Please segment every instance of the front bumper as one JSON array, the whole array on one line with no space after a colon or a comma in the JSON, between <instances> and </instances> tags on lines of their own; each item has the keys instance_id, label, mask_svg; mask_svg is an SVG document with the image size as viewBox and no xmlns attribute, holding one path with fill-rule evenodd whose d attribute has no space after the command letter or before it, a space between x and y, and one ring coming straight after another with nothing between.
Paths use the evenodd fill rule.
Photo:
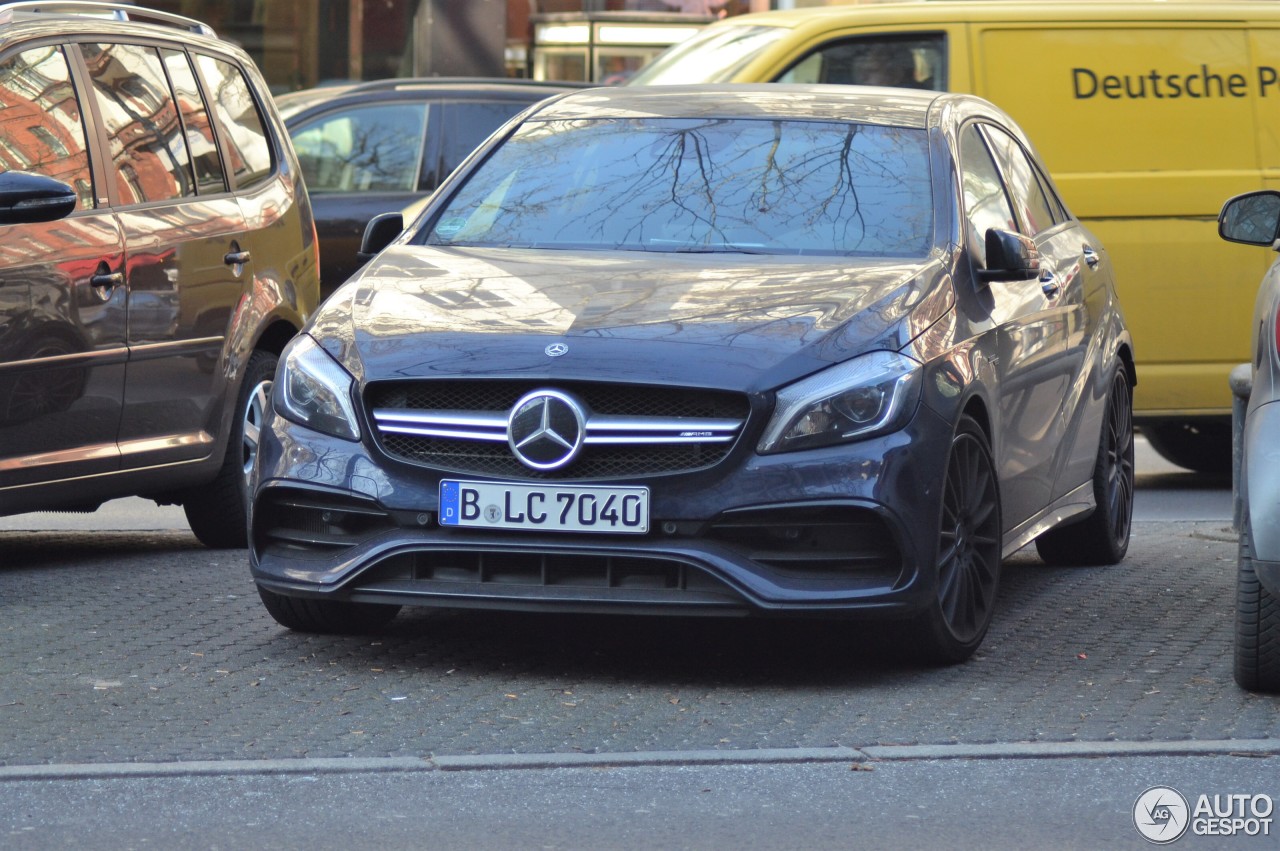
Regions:
<instances>
[{"instance_id":1,"label":"front bumper","mask_svg":"<svg viewBox=\"0 0 1280 851\"><path fill-rule=\"evenodd\" d=\"M284 595L365 602L505 609L717 615L845 615L855 613L906 615L923 607L932 595L942 475L951 427L924 406L905 430L866 441L819 450L763 456L741 447L715 470L609 484L645 484L651 490L651 532L634 536L444 528L436 522L439 480L456 476L391 459L365 445L328 438L274 416L262 434L253 513L251 555L253 577L264 588Z\"/></svg>"}]
</instances>

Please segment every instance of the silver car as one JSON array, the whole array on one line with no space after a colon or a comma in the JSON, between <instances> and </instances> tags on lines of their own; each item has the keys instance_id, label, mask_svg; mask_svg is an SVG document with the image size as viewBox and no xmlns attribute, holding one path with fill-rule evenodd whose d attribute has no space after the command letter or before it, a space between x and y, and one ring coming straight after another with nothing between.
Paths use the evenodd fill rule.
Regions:
<instances>
[{"instance_id":1,"label":"silver car","mask_svg":"<svg viewBox=\"0 0 1280 851\"><path fill-rule=\"evenodd\" d=\"M1240 523L1234 674L1240 687L1259 692L1280 692L1280 311L1280 260L1265 273L1256 299L1252 324L1252 386L1244 424L1243 453L1239 484L1243 507ZM1266 189L1229 198L1219 215L1219 232L1223 240L1280 249L1280 192Z\"/></svg>"}]
</instances>

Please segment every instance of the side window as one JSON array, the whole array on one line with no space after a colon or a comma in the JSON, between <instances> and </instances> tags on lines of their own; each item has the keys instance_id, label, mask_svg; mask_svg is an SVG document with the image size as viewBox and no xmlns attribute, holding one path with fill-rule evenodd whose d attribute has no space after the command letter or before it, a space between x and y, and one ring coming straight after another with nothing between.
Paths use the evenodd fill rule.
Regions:
<instances>
[{"instance_id":1,"label":"side window","mask_svg":"<svg viewBox=\"0 0 1280 851\"><path fill-rule=\"evenodd\" d=\"M964 209L968 230L966 237L973 256L985 263L985 235L989 228L1017 231L1016 219L992 156L976 125L970 124L962 132L960 148Z\"/></svg>"},{"instance_id":2,"label":"side window","mask_svg":"<svg viewBox=\"0 0 1280 851\"><path fill-rule=\"evenodd\" d=\"M422 103L396 103L374 106L358 107L324 115L299 129L292 138L309 192L412 191L417 188L428 106Z\"/></svg>"},{"instance_id":3,"label":"side window","mask_svg":"<svg viewBox=\"0 0 1280 851\"><path fill-rule=\"evenodd\" d=\"M988 125L983 129L996 154L1007 178L1016 209L1025 225L1026 235L1033 236L1056 225L1061 219L1056 218L1050 202L1044 192L1037 169L1021 146L1014 138L1000 128Z\"/></svg>"},{"instance_id":4,"label":"side window","mask_svg":"<svg viewBox=\"0 0 1280 851\"><path fill-rule=\"evenodd\" d=\"M161 49L161 54L175 94L175 98L185 131L185 135L194 166L198 192L202 195L223 192L227 189L216 142L206 106L186 54L178 50Z\"/></svg>"},{"instance_id":5,"label":"side window","mask_svg":"<svg viewBox=\"0 0 1280 851\"><path fill-rule=\"evenodd\" d=\"M196 194L190 159L182 129L160 58L155 48L123 44L81 44L81 48L110 145L119 202L124 205L175 199Z\"/></svg>"},{"instance_id":6,"label":"side window","mask_svg":"<svg viewBox=\"0 0 1280 851\"><path fill-rule=\"evenodd\" d=\"M445 104L443 116L444 131L438 180L441 181L460 165L462 161L494 131L509 119L530 105L522 102L498 101L460 101Z\"/></svg>"},{"instance_id":7,"label":"side window","mask_svg":"<svg viewBox=\"0 0 1280 851\"><path fill-rule=\"evenodd\" d=\"M946 91L946 41L943 33L861 37L828 43L802 58L775 81L786 83L829 83L904 87Z\"/></svg>"},{"instance_id":8,"label":"side window","mask_svg":"<svg viewBox=\"0 0 1280 851\"><path fill-rule=\"evenodd\" d=\"M0 167L7 171L27 171L51 177L73 186L78 196L77 209L91 209L95 204L81 108L71 81L65 56L57 45L23 51L0 63Z\"/></svg>"},{"instance_id":9,"label":"side window","mask_svg":"<svg viewBox=\"0 0 1280 851\"><path fill-rule=\"evenodd\" d=\"M266 134L265 125L242 70L232 63L202 54L196 54L196 63L210 98L212 108L222 134L227 162L235 179L237 189L245 189L264 180L272 173L273 153Z\"/></svg>"}]
</instances>

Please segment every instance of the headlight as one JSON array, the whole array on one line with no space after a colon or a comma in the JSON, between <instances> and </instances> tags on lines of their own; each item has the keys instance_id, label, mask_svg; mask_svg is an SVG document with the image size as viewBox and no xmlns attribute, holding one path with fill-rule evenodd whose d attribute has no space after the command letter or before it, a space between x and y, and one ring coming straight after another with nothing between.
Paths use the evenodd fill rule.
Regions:
<instances>
[{"instance_id":1,"label":"headlight","mask_svg":"<svg viewBox=\"0 0 1280 851\"><path fill-rule=\"evenodd\" d=\"M326 434L350 440L359 440L360 432L351 398L353 377L318 345L310 336L300 335L287 346L283 358L283 365L274 387L273 403L277 412L296 423Z\"/></svg>"},{"instance_id":2,"label":"headlight","mask_svg":"<svg viewBox=\"0 0 1280 851\"><path fill-rule=\"evenodd\" d=\"M812 448L860 439L902 428L914 414L920 394L920 363L898 354L889 352L874 352L830 368L778 391L775 410L758 447L761 454Z\"/></svg>"}]
</instances>

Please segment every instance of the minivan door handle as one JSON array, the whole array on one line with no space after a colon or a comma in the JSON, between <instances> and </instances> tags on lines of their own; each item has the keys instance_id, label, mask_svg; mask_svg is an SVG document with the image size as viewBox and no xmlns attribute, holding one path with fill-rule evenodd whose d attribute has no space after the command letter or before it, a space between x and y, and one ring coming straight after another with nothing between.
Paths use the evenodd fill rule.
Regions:
<instances>
[{"instance_id":1,"label":"minivan door handle","mask_svg":"<svg viewBox=\"0 0 1280 851\"><path fill-rule=\"evenodd\" d=\"M1085 262L1092 269L1096 269L1099 264L1101 259L1097 252L1088 244L1082 245L1082 251Z\"/></svg>"}]
</instances>

